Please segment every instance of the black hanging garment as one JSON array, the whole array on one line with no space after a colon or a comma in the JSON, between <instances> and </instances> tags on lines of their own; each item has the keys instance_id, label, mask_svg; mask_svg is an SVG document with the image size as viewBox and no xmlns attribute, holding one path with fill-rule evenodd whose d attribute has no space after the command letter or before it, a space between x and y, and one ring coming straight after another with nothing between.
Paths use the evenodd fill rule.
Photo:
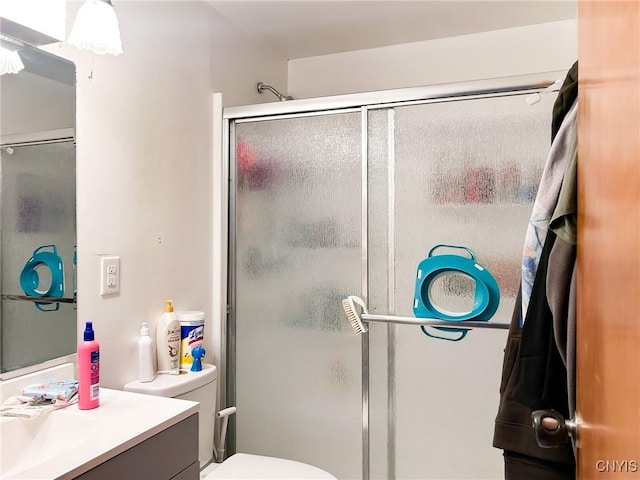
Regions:
<instances>
[{"instance_id":1,"label":"black hanging garment","mask_svg":"<svg viewBox=\"0 0 640 480\"><path fill-rule=\"evenodd\" d=\"M572 316L575 323L575 309L570 302L575 302L575 239L563 233L575 226L575 202L556 206L547 234L536 274L523 329L520 325L522 303L520 290L517 297L506 344L500 390L500 402L495 424L493 446L504 450L505 480L566 480L575 478L575 456L571 445L550 449L538 447L531 423L531 414L534 409L553 408L569 418L575 404L575 349L572 339L574 324L566 319ZM552 142L556 136L565 117L576 100L578 89L578 62L569 71L554 103L552 125ZM566 167L560 197L572 199L571 183L575 186L575 163Z\"/></svg>"}]
</instances>

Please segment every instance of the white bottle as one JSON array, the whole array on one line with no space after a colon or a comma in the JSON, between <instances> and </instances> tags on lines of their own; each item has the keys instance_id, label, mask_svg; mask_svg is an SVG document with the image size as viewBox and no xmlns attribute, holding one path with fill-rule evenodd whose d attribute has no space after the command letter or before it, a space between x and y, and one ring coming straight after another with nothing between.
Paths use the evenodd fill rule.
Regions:
<instances>
[{"instance_id":1,"label":"white bottle","mask_svg":"<svg viewBox=\"0 0 640 480\"><path fill-rule=\"evenodd\" d=\"M172 300L166 300L166 304L165 309L158 323L156 335L157 339L156 347L157 351L158 369L158 373L168 373L178 375L180 370L180 324L174 311Z\"/></svg>"},{"instance_id":2,"label":"white bottle","mask_svg":"<svg viewBox=\"0 0 640 480\"><path fill-rule=\"evenodd\" d=\"M138 382L151 382L154 378L155 374L154 370L153 343L149 335L149 329L146 323L143 322L141 326L139 339L138 340Z\"/></svg>"}]
</instances>

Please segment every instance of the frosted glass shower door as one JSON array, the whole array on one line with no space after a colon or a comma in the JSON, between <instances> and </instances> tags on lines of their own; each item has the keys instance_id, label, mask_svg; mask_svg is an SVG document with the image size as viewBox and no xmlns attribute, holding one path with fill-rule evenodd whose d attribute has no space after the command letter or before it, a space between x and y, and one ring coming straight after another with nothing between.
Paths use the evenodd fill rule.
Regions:
<instances>
[{"instance_id":1,"label":"frosted glass shower door","mask_svg":"<svg viewBox=\"0 0 640 480\"><path fill-rule=\"evenodd\" d=\"M238 122L232 126L232 219L232 235L230 336L232 373L229 380L229 398L237 407L235 438L235 451L277 456L312 464L331 472L339 478L359 478L361 473L361 341L354 336L341 308L341 300L347 295L361 291L361 114L357 112Z\"/></svg>"},{"instance_id":2,"label":"frosted glass shower door","mask_svg":"<svg viewBox=\"0 0 640 480\"><path fill-rule=\"evenodd\" d=\"M370 309L402 316L413 316L412 305L417 266L435 244L452 244L471 248L479 262L494 275L502 292L499 308L492 321L509 323L519 284L523 240L542 169L550 148L550 125L554 95L545 95L535 106L528 105L523 94L479 99L460 100L373 110L369 115L369 171L383 171L387 175L370 175L369 226L370 255ZM503 477L501 451L492 448L493 422L497 411L501 366L507 332L495 330L474 330L458 343L426 337L419 327L402 325L392 326L372 324L371 379L372 453L386 457L388 464L372 462L372 479L494 479ZM458 277L439 284L433 295L458 296L463 305L473 298L473 286Z\"/></svg>"}]
</instances>

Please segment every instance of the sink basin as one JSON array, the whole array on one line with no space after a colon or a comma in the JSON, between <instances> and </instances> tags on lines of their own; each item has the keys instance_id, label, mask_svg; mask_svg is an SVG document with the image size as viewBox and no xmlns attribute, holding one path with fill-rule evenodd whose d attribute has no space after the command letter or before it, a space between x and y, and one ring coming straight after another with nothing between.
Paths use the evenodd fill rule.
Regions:
<instances>
[{"instance_id":1,"label":"sink basin","mask_svg":"<svg viewBox=\"0 0 640 480\"><path fill-rule=\"evenodd\" d=\"M0 480L67 480L75 478L93 469L157 434L198 412L198 403L179 399L159 397L104 388L100 388L100 407L90 410L79 410L77 404L56 410L46 412L35 418L0 417ZM0 382L0 403L21 391L27 385L43 382L51 378L73 378L73 364L66 364Z\"/></svg>"},{"instance_id":2,"label":"sink basin","mask_svg":"<svg viewBox=\"0 0 640 480\"><path fill-rule=\"evenodd\" d=\"M44 413L37 417L29 419L10 417L0 417L0 476L25 470L71 451L84 443L90 442L96 435L98 424L94 419L83 416L72 410L61 409Z\"/></svg>"}]
</instances>

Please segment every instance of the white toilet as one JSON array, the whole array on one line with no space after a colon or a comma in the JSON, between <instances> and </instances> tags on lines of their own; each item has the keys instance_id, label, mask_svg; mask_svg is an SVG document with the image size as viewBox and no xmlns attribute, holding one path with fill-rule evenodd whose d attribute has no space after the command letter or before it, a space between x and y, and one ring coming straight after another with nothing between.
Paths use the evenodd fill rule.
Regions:
<instances>
[{"instance_id":1,"label":"white toilet","mask_svg":"<svg viewBox=\"0 0 640 480\"><path fill-rule=\"evenodd\" d=\"M200 403L199 418L199 459L201 467L208 464L212 460L214 444L214 422L216 409L217 370L214 365L203 364L203 370L199 372L189 372L178 375L157 375L152 382L142 383L135 381L128 383L123 387L125 391L196 401ZM250 454L236 453L220 464L212 464L202 471L201 480L224 479L228 480L243 479L258 479L337 480L334 476L325 471L307 464L284 459Z\"/></svg>"}]
</instances>

